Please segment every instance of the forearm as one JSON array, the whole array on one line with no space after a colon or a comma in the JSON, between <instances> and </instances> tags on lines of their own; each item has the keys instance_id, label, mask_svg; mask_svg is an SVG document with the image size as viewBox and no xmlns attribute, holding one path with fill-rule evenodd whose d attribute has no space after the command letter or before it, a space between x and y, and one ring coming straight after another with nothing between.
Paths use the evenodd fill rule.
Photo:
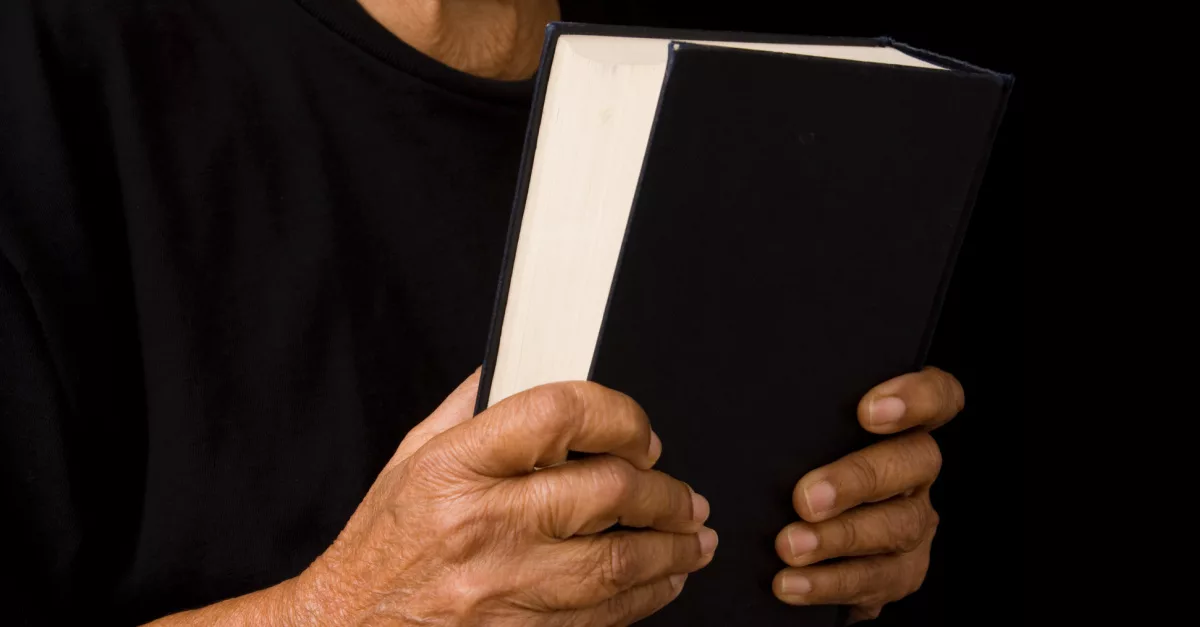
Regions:
<instances>
[{"instance_id":1,"label":"forearm","mask_svg":"<svg viewBox=\"0 0 1200 627\"><path fill-rule=\"evenodd\" d=\"M303 624L296 613L293 600L296 595L297 580L290 579L274 586L197 609L176 613L151 622L145 627L188 627L201 625L227 627L259 625L274 626L289 626Z\"/></svg>"}]
</instances>

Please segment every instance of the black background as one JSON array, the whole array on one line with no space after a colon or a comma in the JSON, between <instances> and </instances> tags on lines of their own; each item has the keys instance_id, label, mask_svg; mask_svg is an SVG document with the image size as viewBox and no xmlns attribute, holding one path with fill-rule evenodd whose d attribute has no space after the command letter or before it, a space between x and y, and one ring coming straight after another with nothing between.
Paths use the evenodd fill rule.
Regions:
<instances>
[{"instance_id":1,"label":"black background","mask_svg":"<svg viewBox=\"0 0 1200 627\"><path fill-rule=\"evenodd\" d=\"M928 575L921 592L887 607L876 625L966 625L986 617L988 624L1022 623L1022 580L1020 462L1022 457L1020 397L1021 366L1021 209L1017 151L1022 126L1024 50L1029 44L1013 15L995 14L970 19L946 13L881 10L861 3L835 5L753 0L707 4L684 0L585 2L563 2L565 19L665 27L844 36L890 36L905 43L1016 76L1016 82L946 300L928 362L958 375L967 393L967 408L956 420L936 432L945 459L942 474L932 492L941 521Z\"/></svg>"}]
</instances>

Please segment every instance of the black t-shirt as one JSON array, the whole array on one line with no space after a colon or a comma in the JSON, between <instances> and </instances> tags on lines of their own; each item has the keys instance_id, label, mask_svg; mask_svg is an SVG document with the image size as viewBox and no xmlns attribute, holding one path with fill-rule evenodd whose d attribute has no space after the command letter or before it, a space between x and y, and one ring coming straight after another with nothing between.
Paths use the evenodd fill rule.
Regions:
<instances>
[{"instance_id":1,"label":"black t-shirt","mask_svg":"<svg viewBox=\"0 0 1200 627\"><path fill-rule=\"evenodd\" d=\"M5 2L0 25L0 461L10 573L16 573L24 607L41 623L57 612L80 611L93 623L144 620L262 588L298 573L331 543L405 433L479 364L484 348L533 83L476 79L436 63L402 43L349 0L268 0L252 2Z\"/></svg>"}]
</instances>

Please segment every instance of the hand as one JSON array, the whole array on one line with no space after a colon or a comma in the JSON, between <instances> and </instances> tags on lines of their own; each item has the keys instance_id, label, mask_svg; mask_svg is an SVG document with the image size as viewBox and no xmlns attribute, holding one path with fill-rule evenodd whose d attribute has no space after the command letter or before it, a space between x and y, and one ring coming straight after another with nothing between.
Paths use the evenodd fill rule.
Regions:
<instances>
[{"instance_id":1,"label":"hand","mask_svg":"<svg viewBox=\"0 0 1200 627\"><path fill-rule=\"evenodd\" d=\"M155 625L382 625L595 626L626 625L660 609L678 595L688 574L710 563L716 544L716 534L702 525L709 515L709 503L683 483L652 469L663 448L641 408L628 397L595 384L582 382L546 385L512 397L471 419L479 373L465 381L435 412L407 435L333 545L298 577L262 591L157 621ZM568 451L599 454L576 461L565 461ZM598 533L618 523L636 529Z\"/></svg>"},{"instance_id":2,"label":"hand","mask_svg":"<svg viewBox=\"0 0 1200 627\"><path fill-rule=\"evenodd\" d=\"M777 598L794 605L832 604L851 605L851 622L878 617L884 604L907 596L921 586L928 568L931 543L939 520L930 502L929 489L940 471L942 454L928 431L946 423L964 408L964 392L955 377L933 367L887 381L868 392L858 405L858 419L864 428L878 434L902 434L871 446L807 474L797 483L793 495L794 507L803 520L787 526L776 538L776 551L790 567L778 573L772 585ZM852 557L829 564L831 558Z\"/></svg>"},{"instance_id":3,"label":"hand","mask_svg":"<svg viewBox=\"0 0 1200 627\"><path fill-rule=\"evenodd\" d=\"M711 561L717 536L702 524L708 515L709 504L683 483L652 469L663 448L640 407L626 396L591 383L550 384L513 397L470 420L478 376L471 377L405 439L335 543L297 581L305 611L292 616L323 625L381 624L530 625L625 625L656 611L678 596L687 574ZM566 463L568 450L603 454ZM617 523L645 529L598 533Z\"/></svg>"}]
</instances>

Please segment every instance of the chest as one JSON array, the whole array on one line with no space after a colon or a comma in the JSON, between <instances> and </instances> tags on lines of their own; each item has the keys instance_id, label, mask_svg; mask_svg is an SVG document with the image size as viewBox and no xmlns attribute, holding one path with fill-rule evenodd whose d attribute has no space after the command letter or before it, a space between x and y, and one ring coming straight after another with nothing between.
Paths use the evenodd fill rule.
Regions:
<instances>
[{"instance_id":1,"label":"chest","mask_svg":"<svg viewBox=\"0 0 1200 627\"><path fill-rule=\"evenodd\" d=\"M145 509L134 580L150 582L163 564L189 564L214 582L227 577L233 563L254 571L266 565L300 565L329 543L404 434L480 363L503 249L525 118L523 111L490 107L414 85L351 79L329 71L318 81L207 70L162 92L129 91L124 118L130 121L114 145L137 316L147 416ZM292 529L289 541L274 542L280 528Z\"/></svg>"},{"instance_id":2,"label":"chest","mask_svg":"<svg viewBox=\"0 0 1200 627\"><path fill-rule=\"evenodd\" d=\"M254 66L206 63L205 70L164 90L145 90L132 80L127 102L135 128L119 135L115 153L148 376L184 366L204 381L226 384L246 371L286 372L317 364L324 353L351 349L357 359L383 360L382 351L423 359L431 367L448 367L480 352L500 261L524 125L524 111L486 105L409 81L374 77L361 71L318 73L321 78L254 75Z\"/></svg>"}]
</instances>

